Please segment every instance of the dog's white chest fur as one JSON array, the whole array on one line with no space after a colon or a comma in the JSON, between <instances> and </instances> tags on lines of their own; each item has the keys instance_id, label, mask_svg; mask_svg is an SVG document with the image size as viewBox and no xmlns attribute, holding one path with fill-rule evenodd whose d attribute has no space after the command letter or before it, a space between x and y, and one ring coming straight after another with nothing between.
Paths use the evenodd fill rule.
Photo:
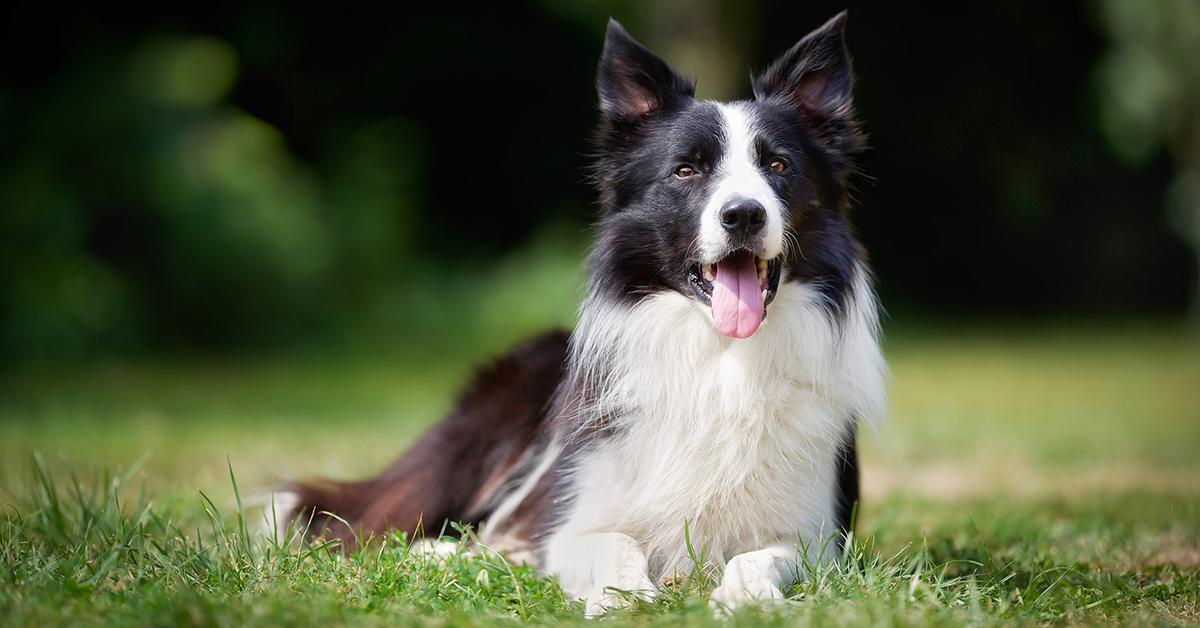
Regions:
<instances>
[{"instance_id":1,"label":"dog's white chest fur","mask_svg":"<svg viewBox=\"0 0 1200 628\"><path fill-rule=\"evenodd\" d=\"M732 340L715 333L709 315L693 300L675 293L661 293L632 306L586 307L573 357L576 366L603 372L591 412L604 417L614 433L584 448L574 462L572 506L554 536L566 539L594 532L621 532L638 542L646 553L650 575L655 579L691 569L685 542L685 522L695 551L719 566L737 554L775 543L820 543L834 532L835 456L856 416L868 420L881 410L883 397L883 367L876 340L874 301L862 272L844 317L831 316L821 305L818 292L802 284L784 283L762 328L750 339ZM547 563L568 557L553 555L568 550L549 540Z\"/></svg>"}]
</instances>

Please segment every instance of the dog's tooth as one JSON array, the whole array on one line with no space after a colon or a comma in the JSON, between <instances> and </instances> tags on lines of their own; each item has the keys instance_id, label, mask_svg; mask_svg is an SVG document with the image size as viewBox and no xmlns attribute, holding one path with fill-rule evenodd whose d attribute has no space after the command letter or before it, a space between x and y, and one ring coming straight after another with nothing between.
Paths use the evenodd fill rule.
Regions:
<instances>
[{"instance_id":1,"label":"dog's tooth","mask_svg":"<svg viewBox=\"0 0 1200 628\"><path fill-rule=\"evenodd\" d=\"M702 268L703 277L708 281L715 281L715 273L713 272L712 265L705 264Z\"/></svg>"},{"instance_id":2,"label":"dog's tooth","mask_svg":"<svg viewBox=\"0 0 1200 628\"><path fill-rule=\"evenodd\" d=\"M761 258L756 258L757 266L760 273L764 273L768 265L767 261Z\"/></svg>"}]
</instances>

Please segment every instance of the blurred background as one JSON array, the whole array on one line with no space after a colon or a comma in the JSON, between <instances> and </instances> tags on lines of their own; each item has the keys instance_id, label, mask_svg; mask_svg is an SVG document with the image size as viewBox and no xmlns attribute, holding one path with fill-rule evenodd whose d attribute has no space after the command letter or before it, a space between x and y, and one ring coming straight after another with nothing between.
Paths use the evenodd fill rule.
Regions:
<instances>
[{"instance_id":1,"label":"blurred background","mask_svg":"<svg viewBox=\"0 0 1200 628\"><path fill-rule=\"evenodd\" d=\"M444 410L472 364L549 325L571 326L582 290L581 262L596 207L585 174L595 113L594 71L609 15L697 82L701 98L745 98L750 74L848 4L839 1L546 1L485 4L418 3L393 16L345 7L301 11L286 3L162 4L133 13L43 4L7 8L0 29L0 487L13 485L34 450L68 468L145 462L160 489L193 505L197 485L216 492L228 486L228 461L251 486L303 475L352 476L374 471ZM866 451L868 495L899 489L944 496L966 491L1200 486L1200 378L1200 4L1190 0L1048 3L1025 0L934 9L908 3L851 5L847 35L858 78L857 105L871 138L853 217L872 258L887 315L885 349L894 372L890 423Z\"/></svg>"},{"instance_id":2,"label":"blurred background","mask_svg":"<svg viewBox=\"0 0 1200 628\"><path fill-rule=\"evenodd\" d=\"M474 365L538 330L574 324L596 195L584 179L595 114L594 72L609 15L697 83L701 98L746 98L750 74L847 5L858 109L871 137L852 217L871 256L886 312L884 350L892 371L887 422L861 431L864 486L857 530L883 557L932 548L936 562L991 570L1035 622L1195 623L1200 551L1200 4L1195 0L1046 2L872 3L789 0L534 0L490 3L403 2L387 13L342 3L313 8L275 1L159 3L121 11L53 3L11 3L0 11L0 514L0 554L32 556L8 572L10 606L43 609L43 625L123 604L150 609L157 591L95 574L45 548L76 546L46 495L120 489L132 518L192 534L219 512L242 513L231 476L250 507L282 480L318 476L354 479L375 473L445 411ZM79 515L80 547L100 575L128 555L131 573L156 573L163 591L186 585L182 566L158 569L121 528L107 547L88 516ZM278 603L311 622L311 599L350 609L341 575L327 592L289 576ZM246 608L265 590L253 583L247 593L169 604L166 622L230 623L189 608ZM1101 603L1150 614L1151 619L1086 614ZM913 577L903 607L934 593ZM1072 600L1065 615L1038 611L1057 598ZM971 590L972 618L978 617L976 581L953 579ZM53 519L57 527L35 534L26 523ZM1174 620L1156 614L1168 603L1178 610Z\"/></svg>"},{"instance_id":3,"label":"blurred background","mask_svg":"<svg viewBox=\"0 0 1200 628\"><path fill-rule=\"evenodd\" d=\"M465 8L455 3L421 3L394 17L351 11L297 11L282 3L159 6L133 15L89 8L24 7L2 27L0 66L0 353L5 364L56 356L329 348L400 351L500 345L545 325L571 323L579 293L579 267L595 205L584 175L595 112L593 73L609 14L698 83L701 98L746 97L749 74L847 4L842 2L523 2ZM854 218L871 255L893 326L956 319L1004 321L1195 316L1200 235L1200 5L1189 1L1111 1L1085 3L1011 2L937 10L901 5L852 9L847 36L858 76L857 105L872 139Z\"/></svg>"}]
</instances>

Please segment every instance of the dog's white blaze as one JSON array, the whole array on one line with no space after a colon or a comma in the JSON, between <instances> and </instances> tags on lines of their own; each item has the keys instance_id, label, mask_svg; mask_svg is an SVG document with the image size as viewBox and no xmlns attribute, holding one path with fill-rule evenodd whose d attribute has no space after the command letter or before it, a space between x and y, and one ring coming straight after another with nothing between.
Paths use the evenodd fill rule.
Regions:
<instances>
[{"instance_id":1,"label":"dog's white blaze","mask_svg":"<svg viewBox=\"0 0 1200 628\"><path fill-rule=\"evenodd\" d=\"M767 221L761 235L766 259L774 258L782 251L783 243L785 207L767 180L754 146L758 132L753 116L748 107L739 103L713 103L722 114L725 143L724 151L714 176L712 191L703 211L700 229L700 251L703 263L713 263L728 251L726 243L726 232L721 225L720 210L730 201L739 197L759 202L766 209Z\"/></svg>"},{"instance_id":2,"label":"dog's white blaze","mask_svg":"<svg viewBox=\"0 0 1200 628\"><path fill-rule=\"evenodd\" d=\"M591 301L585 305L573 340L572 367L594 375L583 380L603 383L591 413L610 418L617 430L580 453L574 470L576 492L568 511L546 545L546 568L553 573L576 572L588 558L587 535L615 531L637 540L647 557L650 576L655 580L692 569L683 538L685 521L697 552L703 546L707 560L718 566L743 553L774 547L807 544L815 559L830 558L834 545L825 543L835 531L836 454L855 416L867 423L883 413L885 368L878 346L875 300L865 268L856 270L854 293L841 317L828 314L822 297L812 286L784 281L761 329L749 339L733 340L716 333L706 313L694 300L674 292L661 292L631 306Z\"/></svg>"}]
</instances>

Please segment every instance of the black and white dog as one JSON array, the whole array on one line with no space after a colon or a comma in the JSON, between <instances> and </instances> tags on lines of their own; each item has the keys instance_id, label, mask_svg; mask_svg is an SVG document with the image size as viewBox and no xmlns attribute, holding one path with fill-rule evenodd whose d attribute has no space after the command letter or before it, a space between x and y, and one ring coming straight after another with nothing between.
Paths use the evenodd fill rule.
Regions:
<instances>
[{"instance_id":1,"label":"black and white dog","mask_svg":"<svg viewBox=\"0 0 1200 628\"><path fill-rule=\"evenodd\" d=\"M480 373L452 412L379 477L362 481L295 484L277 498L289 519L346 542L388 530L439 530L446 519L478 525L483 542L529 561L558 578L567 592L585 599L590 615L621 601L615 590L653 595L658 583L695 569L684 536L723 574L712 600L725 606L782 596L781 588L795 580L802 560L835 560L858 495L856 424L883 413L885 368L877 342L876 303L864 254L847 220L852 159L865 145L851 105L852 71L842 35L843 13L805 37L753 81L754 100L725 103L695 100L694 85L610 21L597 79L602 116L595 176L603 208L589 261L590 277L577 328L531 340Z\"/></svg>"}]
</instances>

